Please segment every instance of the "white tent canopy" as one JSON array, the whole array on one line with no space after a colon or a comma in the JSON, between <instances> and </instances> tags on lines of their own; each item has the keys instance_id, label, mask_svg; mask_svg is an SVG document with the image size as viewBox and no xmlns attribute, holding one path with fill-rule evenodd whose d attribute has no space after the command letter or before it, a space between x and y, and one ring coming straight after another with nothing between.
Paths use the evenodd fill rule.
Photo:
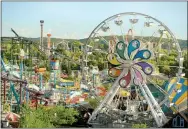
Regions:
<instances>
[{"instance_id":1,"label":"white tent canopy","mask_svg":"<svg viewBox=\"0 0 188 129\"><path fill-rule=\"evenodd\" d=\"M80 96L82 93L80 91L76 91L69 97L72 98L78 96Z\"/></svg>"},{"instance_id":2,"label":"white tent canopy","mask_svg":"<svg viewBox=\"0 0 188 129\"><path fill-rule=\"evenodd\" d=\"M81 89L85 89L88 90L89 89L87 85L81 84L80 87Z\"/></svg>"}]
</instances>

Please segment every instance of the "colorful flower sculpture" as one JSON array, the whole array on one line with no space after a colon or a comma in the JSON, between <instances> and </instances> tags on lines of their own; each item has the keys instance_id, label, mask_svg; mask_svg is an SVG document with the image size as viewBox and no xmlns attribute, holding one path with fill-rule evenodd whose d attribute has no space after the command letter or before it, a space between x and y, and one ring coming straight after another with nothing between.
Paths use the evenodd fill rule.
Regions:
<instances>
[{"instance_id":1,"label":"colorful flower sculpture","mask_svg":"<svg viewBox=\"0 0 188 129\"><path fill-rule=\"evenodd\" d=\"M122 88L126 88L131 82L132 81L135 85L139 85L139 81L142 85L146 80L145 75L151 75L151 74L153 71L153 67L148 63L146 63L147 61L151 56L151 52L147 49L141 49L140 51L141 46L140 41L135 39L127 43L122 42L124 41L119 41L116 45L116 52L114 53L109 53L107 56L108 61L113 65L116 66L110 69L109 70L109 75L113 77L119 77L123 70L124 69L126 69L126 72L124 76L119 80L119 84Z\"/></svg>"}]
</instances>

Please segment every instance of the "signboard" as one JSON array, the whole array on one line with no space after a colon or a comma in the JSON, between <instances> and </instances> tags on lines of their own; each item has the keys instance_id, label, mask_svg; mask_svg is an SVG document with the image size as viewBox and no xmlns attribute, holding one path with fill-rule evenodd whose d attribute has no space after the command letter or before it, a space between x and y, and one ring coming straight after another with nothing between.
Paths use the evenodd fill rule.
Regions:
<instances>
[{"instance_id":1,"label":"signboard","mask_svg":"<svg viewBox=\"0 0 188 129\"><path fill-rule=\"evenodd\" d=\"M59 82L59 84L57 85L62 86L74 86L74 82Z\"/></svg>"}]
</instances>

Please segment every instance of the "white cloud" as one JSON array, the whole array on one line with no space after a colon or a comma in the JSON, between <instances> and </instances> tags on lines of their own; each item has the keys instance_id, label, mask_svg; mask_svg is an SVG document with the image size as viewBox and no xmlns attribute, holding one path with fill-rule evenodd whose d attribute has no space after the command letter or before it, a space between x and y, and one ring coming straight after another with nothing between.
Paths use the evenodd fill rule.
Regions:
<instances>
[{"instance_id":1,"label":"white cloud","mask_svg":"<svg viewBox=\"0 0 188 129\"><path fill-rule=\"evenodd\" d=\"M67 39L68 38L68 34L66 32L62 37L63 39Z\"/></svg>"},{"instance_id":2,"label":"white cloud","mask_svg":"<svg viewBox=\"0 0 188 129\"><path fill-rule=\"evenodd\" d=\"M32 35L32 31L28 29L23 28L19 28L18 30L18 27L15 31L17 30L17 31L20 36L29 37Z\"/></svg>"},{"instance_id":3,"label":"white cloud","mask_svg":"<svg viewBox=\"0 0 188 129\"><path fill-rule=\"evenodd\" d=\"M77 39L78 37L76 33L74 32L68 36L70 39Z\"/></svg>"},{"instance_id":4,"label":"white cloud","mask_svg":"<svg viewBox=\"0 0 188 129\"><path fill-rule=\"evenodd\" d=\"M54 38L62 38L62 36L51 36Z\"/></svg>"}]
</instances>

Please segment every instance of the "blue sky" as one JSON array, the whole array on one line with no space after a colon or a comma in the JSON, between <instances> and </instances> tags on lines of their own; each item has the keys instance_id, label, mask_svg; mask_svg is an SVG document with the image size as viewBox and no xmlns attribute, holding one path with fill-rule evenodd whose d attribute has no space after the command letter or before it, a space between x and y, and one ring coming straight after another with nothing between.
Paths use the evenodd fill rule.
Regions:
<instances>
[{"instance_id":1,"label":"blue sky","mask_svg":"<svg viewBox=\"0 0 188 129\"><path fill-rule=\"evenodd\" d=\"M100 22L109 17L115 14L126 12L138 12L142 13L147 14L158 19L168 26L177 38L187 39L187 2L2 2L2 36L14 36L10 29L12 28L16 30L21 36L32 37L40 37L40 25L39 21L44 19L44 35L49 32L52 34L52 37L69 38L81 38L88 37L91 32Z\"/></svg>"}]
</instances>

